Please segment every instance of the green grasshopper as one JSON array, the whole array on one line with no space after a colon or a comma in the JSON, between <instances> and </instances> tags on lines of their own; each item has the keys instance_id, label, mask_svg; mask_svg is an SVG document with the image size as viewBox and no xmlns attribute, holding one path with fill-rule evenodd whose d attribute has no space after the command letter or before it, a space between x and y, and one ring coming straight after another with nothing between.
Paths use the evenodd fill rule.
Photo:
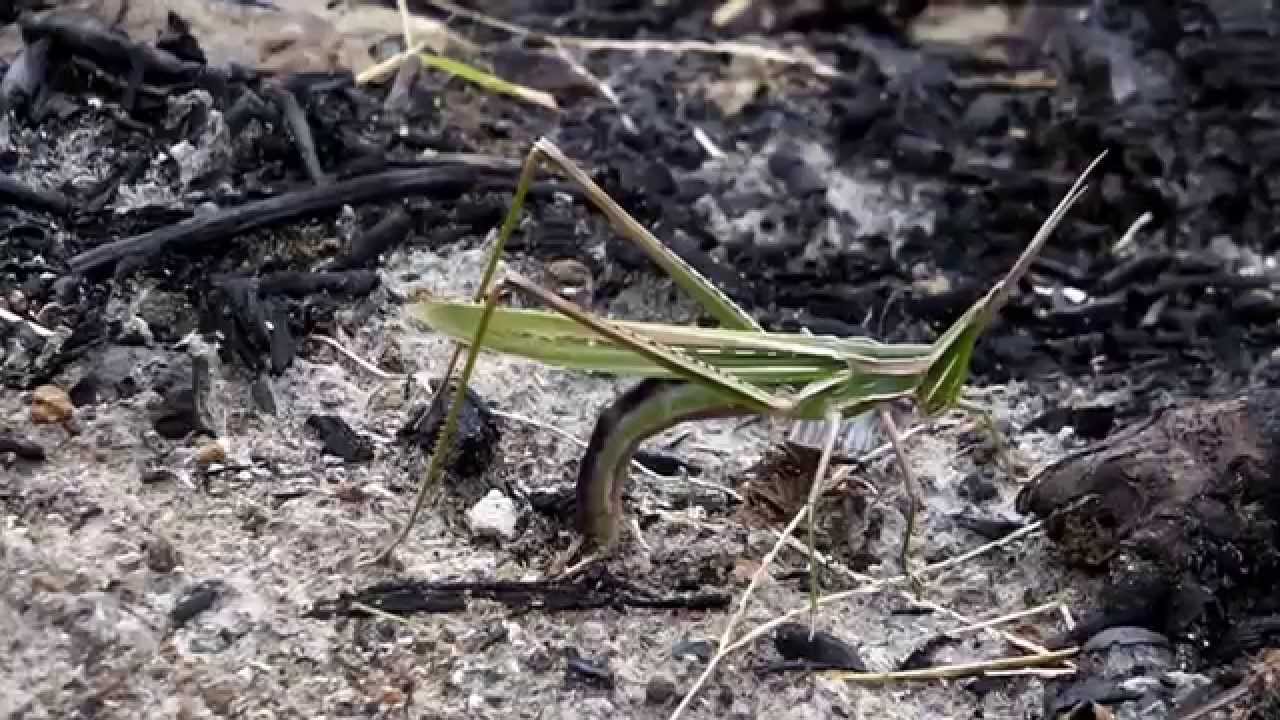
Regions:
<instances>
[{"instance_id":1,"label":"green grasshopper","mask_svg":"<svg viewBox=\"0 0 1280 720\"><path fill-rule=\"evenodd\" d=\"M1094 160L1040 228L1007 275L931 344L887 344L870 339L769 332L627 213L549 140L541 139L526 158L511 207L499 231L475 299L469 302L429 299L412 308L419 321L457 341L444 378L452 378L464 344L470 346L459 382L467 385L481 348L526 357L564 368L644 377L602 413L589 440L577 481L577 525L584 538L607 550L618 538L623 517L622 494L633 453L644 439L682 422L700 419L761 414L829 422L829 431L810 498L809 528L812 545L813 504L832 453L836 427L843 418L877 410L896 452L910 504L900 561L909 576L908 557L919 497L887 404L898 399L911 398L927 418L967 403L960 397L977 339L1006 302L1055 228L1087 188L1084 180L1105 154ZM652 260L722 325L717 328L618 321L598 317L512 271L496 286L492 285L506 242L517 226L529 186L543 162L551 163L578 185L621 234L640 245ZM384 560L407 537L439 475L456 429L462 392L456 393L408 522L379 557ZM498 298L508 287L531 297L555 311L497 308ZM433 403L447 394L436 392Z\"/></svg>"}]
</instances>

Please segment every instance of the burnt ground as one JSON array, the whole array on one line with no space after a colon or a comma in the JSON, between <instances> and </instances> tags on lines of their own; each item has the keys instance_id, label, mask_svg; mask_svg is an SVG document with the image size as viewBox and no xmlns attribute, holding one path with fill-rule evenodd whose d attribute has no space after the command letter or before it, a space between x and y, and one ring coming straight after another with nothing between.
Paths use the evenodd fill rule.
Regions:
<instances>
[{"instance_id":1,"label":"burnt ground","mask_svg":"<svg viewBox=\"0 0 1280 720\"><path fill-rule=\"evenodd\" d=\"M118 59L49 16L8 17L40 73L6 72L0 264L0 402L3 595L0 712L5 717L667 717L701 672L738 596L804 494L804 474L778 458L789 428L781 420L683 425L648 444L668 465L687 464L700 484L636 475L627 504L639 524L603 575L528 596L435 588L434 609L401 622L334 602L382 583L539 581L572 541L571 487L582 448L599 411L633 381L565 372L506 357L486 356L473 383L497 430L454 473L388 569L366 563L407 517L426 454L402 433L447 363L448 344L413 321L409 304L421 292L460 297L475 292L490 231L503 217L518 161L539 136L551 137L632 213L771 328L927 342L1000 276L1087 160L1107 148L1106 165L974 356L974 383L1014 442L1015 465L1005 468L971 420L948 415L909 444L928 502L915 557L928 563L963 554L1100 486L1103 509L1016 541L930 578L927 599L975 621L1057 601L1083 622L1075 633L1056 610L1019 620L1006 629L1038 643L1087 642L1076 678L1022 676L861 686L803 672L767 672L783 658L766 638L727 658L686 717L1044 717L1095 701L1122 717L1168 717L1243 679L1258 691L1220 711L1269 718L1267 667L1253 655L1273 643L1275 540L1267 386L1275 377L1278 128L1274 13L1261 4L1178 2L1165 9L1035 9L1011 24L990 10L943 22L904 3L761 3L724 29L712 27L713 3L505 3L484 10L536 33L523 38L454 16L451 31L486 49L478 59L508 79L550 91L560 110L545 110L425 69L389 101L390 83L362 87L324 63L273 78L201 64L179 24L158 44L187 65L145 61L139 86ZM508 262L550 285L588 284L579 301L618 318L696 321L695 309L564 186L547 179L536 190ZM951 633L967 623L886 590L823 608L817 627L850 644L873 672L993 658L1018 652L993 632ZM824 503L818 546L836 562L817 571L824 593L857 587L845 570L892 577L906 504L890 462L862 466ZM736 39L808 53L820 62L793 65L697 52L567 49L616 95L615 105L537 40L536 32L597 38ZM373 191L240 232L178 233L200 218L329 186L349 193L364 177ZM806 604L810 567L802 553L784 550L738 632ZM1174 425L1118 476L1088 444L1155 417ZM482 533L467 517L487 497L517 519L507 536ZM315 182L286 95L301 107L323 177ZM330 337L380 370L373 373L317 337ZM1232 443L1189 442L1186 426ZM1152 220L1125 243L1126 230L1146 212ZM1169 456L1185 471L1158 472Z\"/></svg>"}]
</instances>

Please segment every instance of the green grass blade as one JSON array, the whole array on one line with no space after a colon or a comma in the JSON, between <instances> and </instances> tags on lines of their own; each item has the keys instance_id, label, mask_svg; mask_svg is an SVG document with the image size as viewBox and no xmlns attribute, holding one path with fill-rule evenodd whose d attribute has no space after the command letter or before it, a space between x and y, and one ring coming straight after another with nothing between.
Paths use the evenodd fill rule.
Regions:
<instances>
[{"instance_id":1,"label":"green grass blade","mask_svg":"<svg viewBox=\"0 0 1280 720\"><path fill-rule=\"evenodd\" d=\"M494 93L504 94L554 110L559 109L556 100L548 93L512 83L461 61L430 53L422 50L418 55L424 64L444 71L469 81Z\"/></svg>"}]
</instances>

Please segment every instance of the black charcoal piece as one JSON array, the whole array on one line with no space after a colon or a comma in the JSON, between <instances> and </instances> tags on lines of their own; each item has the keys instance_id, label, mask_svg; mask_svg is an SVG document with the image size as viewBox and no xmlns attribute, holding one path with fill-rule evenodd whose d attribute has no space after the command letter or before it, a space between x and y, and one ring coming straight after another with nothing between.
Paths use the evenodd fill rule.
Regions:
<instances>
[{"instance_id":1,"label":"black charcoal piece","mask_svg":"<svg viewBox=\"0 0 1280 720\"><path fill-rule=\"evenodd\" d=\"M174 628L180 628L196 616L211 608L220 595L224 585L219 580L207 580L199 583L189 588L170 611L170 620Z\"/></svg>"},{"instance_id":2,"label":"black charcoal piece","mask_svg":"<svg viewBox=\"0 0 1280 720\"><path fill-rule=\"evenodd\" d=\"M0 433L0 453L6 453L11 452L24 459L37 461L44 460L46 456L44 450L40 445L22 438L12 432L4 431Z\"/></svg>"},{"instance_id":3,"label":"black charcoal piece","mask_svg":"<svg viewBox=\"0 0 1280 720\"><path fill-rule=\"evenodd\" d=\"M567 653L567 659L565 680L567 685L583 684L605 688L613 688L615 683L613 675L609 669L607 663L583 657L575 650L570 648Z\"/></svg>"},{"instance_id":4,"label":"black charcoal piece","mask_svg":"<svg viewBox=\"0 0 1280 720\"><path fill-rule=\"evenodd\" d=\"M492 460L495 447L500 437L500 430L492 415L478 394L468 387L464 395L448 466L461 477L475 477L484 473ZM428 452L435 452L438 437L446 420L453 393L449 392L437 402L433 400L414 410L408 422L401 429L398 434L401 439L410 441Z\"/></svg>"},{"instance_id":5,"label":"black charcoal piece","mask_svg":"<svg viewBox=\"0 0 1280 720\"><path fill-rule=\"evenodd\" d=\"M325 452L351 462L366 461L374 458L373 444L368 439L357 433L340 417L332 415L311 415L306 422L306 426L316 432L323 444Z\"/></svg>"},{"instance_id":6,"label":"black charcoal piece","mask_svg":"<svg viewBox=\"0 0 1280 720\"><path fill-rule=\"evenodd\" d=\"M790 661L802 661L810 665L814 669L838 669L864 672L867 667L856 649L833 635L823 631L812 631L808 625L797 623L784 623L776 628L774 634L774 644L780 655Z\"/></svg>"}]
</instances>

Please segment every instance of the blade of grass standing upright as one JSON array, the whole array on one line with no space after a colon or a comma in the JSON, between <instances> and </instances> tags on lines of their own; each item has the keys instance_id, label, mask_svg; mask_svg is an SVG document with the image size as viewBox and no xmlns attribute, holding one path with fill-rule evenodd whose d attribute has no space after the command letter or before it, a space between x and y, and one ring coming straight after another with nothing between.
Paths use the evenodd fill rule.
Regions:
<instances>
[{"instance_id":1,"label":"blade of grass standing upright","mask_svg":"<svg viewBox=\"0 0 1280 720\"><path fill-rule=\"evenodd\" d=\"M437 485L444 466L444 457L451 446L459 422L464 396L480 352L481 343L494 312L497 298L493 296L487 300L468 347L467 355L457 388L450 392L450 382L463 345L456 341L440 385L430 403L441 402L443 397L452 396L445 422L438 435L426 473L420 484L409 518L394 538L377 556L376 562L383 563L389 561L395 549L408 537L424 505L429 491ZM485 298L496 274L503 251L519 220L527 194L542 159L536 148L527 156L521 171L511 207L505 217L476 293L476 303Z\"/></svg>"}]
</instances>

